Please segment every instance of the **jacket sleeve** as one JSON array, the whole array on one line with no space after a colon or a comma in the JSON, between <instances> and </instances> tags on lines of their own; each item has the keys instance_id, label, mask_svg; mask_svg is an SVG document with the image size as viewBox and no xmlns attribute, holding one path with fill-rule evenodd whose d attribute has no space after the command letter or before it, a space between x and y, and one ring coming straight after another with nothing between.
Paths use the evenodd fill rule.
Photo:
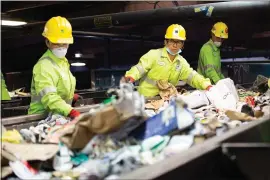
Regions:
<instances>
[{"instance_id":1,"label":"jacket sleeve","mask_svg":"<svg viewBox=\"0 0 270 180\"><path fill-rule=\"evenodd\" d=\"M138 64L132 67L131 68L130 70L126 72L125 76L127 77L131 77L136 81L143 77L144 75L148 73L148 72L151 68L155 58L155 54L154 50L150 50L150 51L141 57Z\"/></svg>"},{"instance_id":2,"label":"jacket sleeve","mask_svg":"<svg viewBox=\"0 0 270 180\"><path fill-rule=\"evenodd\" d=\"M210 46L205 46L201 49L200 56L202 62L203 68L205 72L204 72L207 78L209 78L216 84L221 78L215 68L214 62L212 54L212 50Z\"/></svg>"},{"instance_id":3,"label":"jacket sleeve","mask_svg":"<svg viewBox=\"0 0 270 180\"><path fill-rule=\"evenodd\" d=\"M1 100L11 100L11 98L8 92L8 90L5 82L4 77L1 71Z\"/></svg>"},{"instance_id":4,"label":"jacket sleeve","mask_svg":"<svg viewBox=\"0 0 270 180\"><path fill-rule=\"evenodd\" d=\"M222 72L220 72L220 77L221 79L225 79L224 74L223 76Z\"/></svg>"},{"instance_id":5,"label":"jacket sleeve","mask_svg":"<svg viewBox=\"0 0 270 180\"><path fill-rule=\"evenodd\" d=\"M209 86L211 85L210 79L209 78L205 78L194 70L190 66L184 58L181 63L182 65L179 78L178 80L183 80L189 84L191 86L197 89L204 90Z\"/></svg>"},{"instance_id":6,"label":"jacket sleeve","mask_svg":"<svg viewBox=\"0 0 270 180\"><path fill-rule=\"evenodd\" d=\"M33 73L33 78L35 86L36 92L40 97L41 98L41 102L46 110L50 112L61 114L65 116L69 116L68 115L72 109L72 107L63 100L57 93L57 87L56 87L58 80L59 75L54 71L54 68L50 61L44 60L42 62L37 64L34 68Z\"/></svg>"}]
</instances>

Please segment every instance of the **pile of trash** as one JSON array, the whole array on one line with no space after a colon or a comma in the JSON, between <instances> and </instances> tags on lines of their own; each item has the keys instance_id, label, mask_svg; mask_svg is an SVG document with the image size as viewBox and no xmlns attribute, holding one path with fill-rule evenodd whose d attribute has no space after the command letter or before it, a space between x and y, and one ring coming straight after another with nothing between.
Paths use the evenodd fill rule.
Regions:
<instances>
[{"instance_id":1,"label":"pile of trash","mask_svg":"<svg viewBox=\"0 0 270 180\"><path fill-rule=\"evenodd\" d=\"M21 179L117 179L121 174L130 172L140 167L153 164L188 149L195 144L200 143L213 136L218 136L233 128L240 126L265 116L269 116L270 108L270 90L263 93L258 93L243 89L236 89L230 78L222 80L208 92L204 91L182 91L175 94L175 89L169 90L170 86L161 86L166 90L161 95L161 100L152 100L145 102L144 97L134 90L131 84L121 84L119 89L112 89L107 92L112 96L103 103L72 121L59 115L51 115L36 126L28 129L14 130L6 130L2 127L1 137L2 145L1 157L2 171L2 178L11 179L16 176Z\"/></svg>"}]
</instances>

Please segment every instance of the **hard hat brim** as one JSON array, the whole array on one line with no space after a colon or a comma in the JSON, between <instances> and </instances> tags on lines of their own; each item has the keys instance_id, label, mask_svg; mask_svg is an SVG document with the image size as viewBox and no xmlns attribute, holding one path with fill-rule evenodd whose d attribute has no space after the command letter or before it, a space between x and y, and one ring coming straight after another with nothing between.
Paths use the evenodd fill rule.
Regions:
<instances>
[{"instance_id":1,"label":"hard hat brim","mask_svg":"<svg viewBox=\"0 0 270 180\"><path fill-rule=\"evenodd\" d=\"M180 38L170 37L165 35L165 39L172 39L185 41L186 39L187 38L182 38L178 37Z\"/></svg>"},{"instance_id":2,"label":"hard hat brim","mask_svg":"<svg viewBox=\"0 0 270 180\"><path fill-rule=\"evenodd\" d=\"M74 41L73 37L63 38L56 37L46 36L43 34L42 35L47 38L50 42L57 44L57 43L62 44L73 44L74 42Z\"/></svg>"},{"instance_id":3,"label":"hard hat brim","mask_svg":"<svg viewBox=\"0 0 270 180\"><path fill-rule=\"evenodd\" d=\"M226 36L226 34L223 36L222 37L218 35L217 34L216 32L212 30L211 32L217 37L219 38L228 39L228 33Z\"/></svg>"}]
</instances>

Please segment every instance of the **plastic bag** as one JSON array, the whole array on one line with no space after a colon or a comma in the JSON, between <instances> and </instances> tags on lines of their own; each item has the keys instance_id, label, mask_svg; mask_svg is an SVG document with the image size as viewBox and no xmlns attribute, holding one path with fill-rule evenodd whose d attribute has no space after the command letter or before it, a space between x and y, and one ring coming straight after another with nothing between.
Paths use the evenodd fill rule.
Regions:
<instances>
[{"instance_id":1,"label":"plastic bag","mask_svg":"<svg viewBox=\"0 0 270 180\"><path fill-rule=\"evenodd\" d=\"M231 79L228 78L220 80L220 81L214 86L208 91L206 91L206 94L211 103L215 106L215 108L222 110L236 110L237 106L237 103L239 99L234 83Z\"/></svg>"},{"instance_id":2,"label":"plastic bag","mask_svg":"<svg viewBox=\"0 0 270 180\"><path fill-rule=\"evenodd\" d=\"M185 95L178 95L178 97L182 98L188 105L188 107L193 109L194 108L198 108L203 106L208 105L210 104L208 99L205 93L206 92L201 91L197 91L199 90L192 92L191 94Z\"/></svg>"}]
</instances>

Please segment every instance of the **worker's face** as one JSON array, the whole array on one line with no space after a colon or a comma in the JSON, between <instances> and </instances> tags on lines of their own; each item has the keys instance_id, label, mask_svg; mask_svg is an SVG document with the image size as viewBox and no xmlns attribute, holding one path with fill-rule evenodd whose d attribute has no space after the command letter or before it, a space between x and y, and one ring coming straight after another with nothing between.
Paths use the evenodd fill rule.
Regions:
<instances>
[{"instance_id":1,"label":"worker's face","mask_svg":"<svg viewBox=\"0 0 270 180\"><path fill-rule=\"evenodd\" d=\"M58 44L50 42L48 39L46 39L46 43L47 47L51 50L53 54L59 58L64 58L66 55L69 45L70 44L64 44L56 43Z\"/></svg>"},{"instance_id":2,"label":"worker's face","mask_svg":"<svg viewBox=\"0 0 270 180\"><path fill-rule=\"evenodd\" d=\"M166 39L165 42L166 49L167 48L174 54L179 53L179 50L182 49L183 49L184 43L184 41L173 39Z\"/></svg>"},{"instance_id":3,"label":"worker's face","mask_svg":"<svg viewBox=\"0 0 270 180\"><path fill-rule=\"evenodd\" d=\"M64 44L54 43L50 42L47 38L46 40L46 44L48 48L52 50L53 49L64 47L64 48L68 48L69 46L69 44Z\"/></svg>"},{"instance_id":4,"label":"worker's face","mask_svg":"<svg viewBox=\"0 0 270 180\"><path fill-rule=\"evenodd\" d=\"M218 37L216 37L213 33L212 36L212 40L217 47L220 47L224 41L225 39Z\"/></svg>"}]
</instances>

